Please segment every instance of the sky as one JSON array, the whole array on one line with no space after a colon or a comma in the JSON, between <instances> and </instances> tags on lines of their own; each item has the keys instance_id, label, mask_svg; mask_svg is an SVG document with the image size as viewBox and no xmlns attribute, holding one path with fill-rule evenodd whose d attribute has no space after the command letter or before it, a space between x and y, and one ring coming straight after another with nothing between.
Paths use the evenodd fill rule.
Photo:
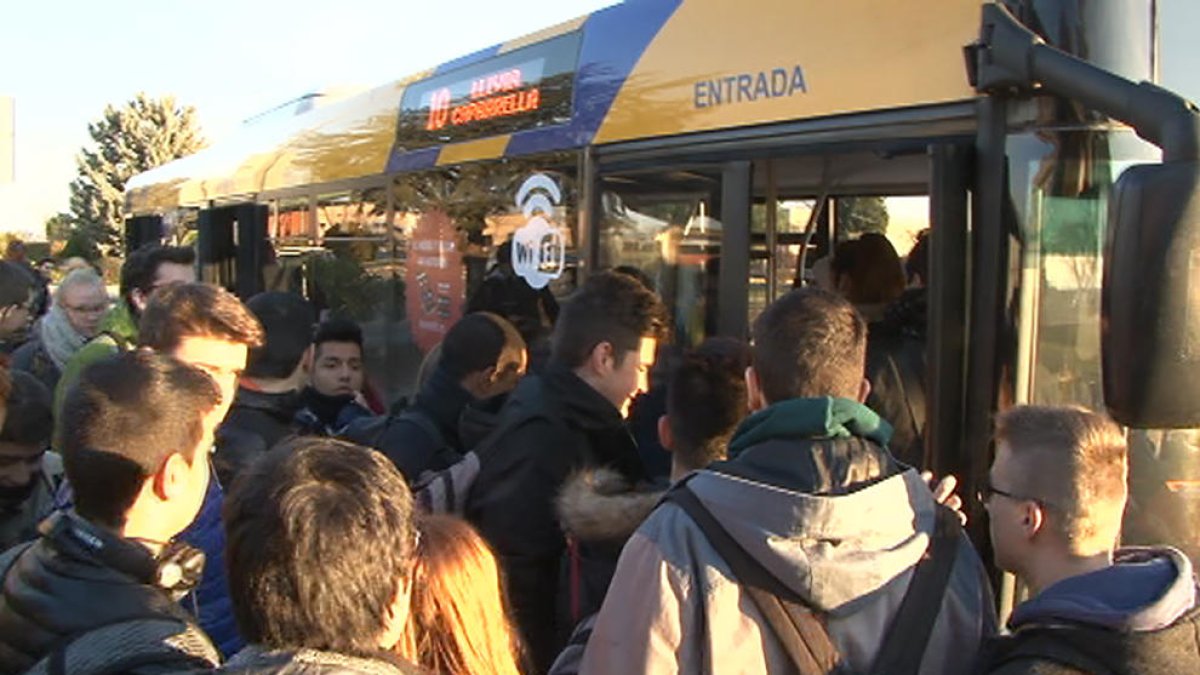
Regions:
<instances>
[{"instance_id":1,"label":"sky","mask_svg":"<svg viewBox=\"0 0 1200 675\"><path fill-rule=\"evenodd\" d=\"M68 185L75 173L74 155L88 141L87 124L99 117L107 103L120 104L142 90L153 96L171 94L181 103L194 106L207 139L218 142L247 118L309 92L340 86L376 86L465 54L613 4L613 0L347 0L303 3L292 0L212 0L198 1L128 0L87 1L42 0L6 3L0 11L0 95L16 99L16 181L0 187L0 230L42 234L44 219L68 207ZM1200 3L1195 0L1159 0L1163 85L1200 102L1200 46L1190 33L1200 22Z\"/></svg>"}]
</instances>

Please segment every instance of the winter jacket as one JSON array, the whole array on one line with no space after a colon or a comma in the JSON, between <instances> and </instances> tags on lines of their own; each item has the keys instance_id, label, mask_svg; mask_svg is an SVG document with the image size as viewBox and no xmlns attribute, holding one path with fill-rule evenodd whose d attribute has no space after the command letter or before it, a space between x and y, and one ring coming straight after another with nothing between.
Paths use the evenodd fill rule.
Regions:
<instances>
[{"instance_id":1,"label":"winter jacket","mask_svg":"<svg viewBox=\"0 0 1200 675\"><path fill-rule=\"evenodd\" d=\"M67 636L80 636L63 653L65 672L80 675L96 672L158 673L215 667L220 661L214 646L170 596L152 584L155 565L151 553L141 545L119 538L68 512L42 526L42 536L32 544L19 546L0 556L0 571L6 570L0 602L0 674L48 672L48 657L65 643ZM152 570L141 577L138 568ZM116 663L139 664L118 668Z\"/></svg>"},{"instance_id":2,"label":"winter jacket","mask_svg":"<svg viewBox=\"0 0 1200 675\"><path fill-rule=\"evenodd\" d=\"M54 510L56 489L62 480L63 470L61 458L55 453L48 452L43 457L41 470L34 476L28 496L16 504L6 504L0 501L0 553L20 543L35 540L38 536L37 525Z\"/></svg>"},{"instance_id":3,"label":"winter jacket","mask_svg":"<svg viewBox=\"0 0 1200 675\"><path fill-rule=\"evenodd\" d=\"M468 451L480 446L486 438L498 428L502 409L508 398L507 393L487 399L471 401L463 410L458 421L458 437L463 450Z\"/></svg>"},{"instance_id":4,"label":"winter jacket","mask_svg":"<svg viewBox=\"0 0 1200 675\"><path fill-rule=\"evenodd\" d=\"M545 672L556 655L561 640L571 627L555 625L559 600L555 585L566 543L555 512L554 501L568 476L587 465L610 467L635 485L642 480L641 463L634 443L617 408L567 368L553 364L544 374L526 377L511 396L502 413L501 425L509 428L484 444L481 469L468 498L465 514L495 550L504 569L516 622L529 648L537 672Z\"/></svg>"},{"instance_id":5,"label":"winter jacket","mask_svg":"<svg viewBox=\"0 0 1200 675\"><path fill-rule=\"evenodd\" d=\"M240 470L282 440L295 433L294 421L301 406L299 392L269 393L243 387L238 388L231 409L216 434L216 451L214 455L214 466L223 485L230 486Z\"/></svg>"},{"instance_id":6,"label":"winter jacket","mask_svg":"<svg viewBox=\"0 0 1200 675\"><path fill-rule=\"evenodd\" d=\"M847 671L869 673L919 560L925 554L935 527L935 502L916 471L900 466L883 447L891 430L870 409L845 399L797 399L778 403L750 417L739 428L730 446L730 459L696 473L687 485L731 537L770 573L806 601L822 620ZM791 673L793 666L768 624L699 527L675 503L661 504L627 543L583 658L583 673ZM984 569L967 538L963 535L920 670L924 673L968 673L982 639L994 632L994 606Z\"/></svg>"},{"instance_id":7,"label":"winter jacket","mask_svg":"<svg viewBox=\"0 0 1200 675\"><path fill-rule=\"evenodd\" d=\"M239 651L245 644L239 633L234 616L226 572L225 560L226 538L222 515L224 495L221 485L217 480L210 480L204 501L194 521L177 538L205 553L205 565L200 583L182 603L185 608L192 609L200 626L225 656L231 656Z\"/></svg>"},{"instance_id":8,"label":"winter jacket","mask_svg":"<svg viewBox=\"0 0 1200 675\"><path fill-rule=\"evenodd\" d=\"M309 435L335 436L343 432L350 424L359 419L374 417L374 413L363 404L359 402L358 397L349 394L332 396L320 393L314 388L310 386L301 391L300 397L301 407L293 422L298 434Z\"/></svg>"},{"instance_id":9,"label":"winter jacket","mask_svg":"<svg viewBox=\"0 0 1200 675\"><path fill-rule=\"evenodd\" d=\"M636 489L618 473L610 469L589 467L569 478L557 500L557 511L561 526L567 536L568 547L559 581L560 609L560 626L572 627L599 611L613 577L621 550L629 538L654 509L666 490Z\"/></svg>"},{"instance_id":10,"label":"winter jacket","mask_svg":"<svg viewBox=\"0 0 1200 675\"><path fill-rule=\"evenodd\" d=\"M205 553L205 564L199 584L180 603L192 613L202 629L217 646L223 655L229 656L237 652L245 644L238 631L232 612L232 605L224 561L226 542L224 525L222 519L223 491L218 480L210 480L202 505L195 520L176 538ZM74 494L69 481L63 480L54 499L56 510L69 511L74 507Z\"/></svg>"},{"instance_id":11,"label":"winter jacket","mask_svg":"<svg viewBox=\"0 0 1200 675\"><path fill-rule=\"evenodd\" d=\"M249 646L216 672L229 675L404 675L420 673L420 669L389 654L381 654L374 658L366 658L310 649L294 650L269 650L256 646Z\"/></svg>"},{"instance_id":12,"label":"winter jacket","mask_svg":"<svg viewBox=\"0 0 1200 675\"><path fill-rule=\"evenodd\" d=\"M1018 607L1009 621L1010 634L991 639L983 652L982 672L1006 675L1095 673L1099 675L1151 675L1200 672L1200 609L1197 605L1197 588L1189 558L1173 548L1126 548L1117 552L1113 566L1060 581Z\"/></svg>"},{"instance_id":13,"label":"winter jacket","mask_svg":"<svg viewBox=\"0 0 1200 675\"><path fill-rule=\"evenodd\" d=\"M342 435L349 440L376 448L389 457L409 482L416 482L424 472L442 470L457 462L470 447L463 447L458 430L460 416L474 398L451 376L438 367L425 383L411 406L387 420L382 430L378 430L378 420L363 420L349 426ZM424 427L431 422L440 439ZM421 423L414 419L414 415L421 415Z\"/></svg>"}]
</instances>

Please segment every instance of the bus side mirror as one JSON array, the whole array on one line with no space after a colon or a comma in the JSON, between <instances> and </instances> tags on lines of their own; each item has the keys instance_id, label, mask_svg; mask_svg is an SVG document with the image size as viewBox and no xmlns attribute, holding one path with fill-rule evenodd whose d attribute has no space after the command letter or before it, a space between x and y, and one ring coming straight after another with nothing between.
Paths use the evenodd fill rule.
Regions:
<instances>
[{"instance_id":1,"label":"bus side mirror","mask_svg":"<svg viewBox=\"0 0 1200 675\"><path fill-rule=\"evenodd\" d=\"M1178 161L1154 165L1134 166L1125 171L1114 187L1105 248L1102 302L1102 363L1104 398L1109 412L1118 423L1135 428L1200 428L1200 162Z\"/></svg>"}]
</instances>

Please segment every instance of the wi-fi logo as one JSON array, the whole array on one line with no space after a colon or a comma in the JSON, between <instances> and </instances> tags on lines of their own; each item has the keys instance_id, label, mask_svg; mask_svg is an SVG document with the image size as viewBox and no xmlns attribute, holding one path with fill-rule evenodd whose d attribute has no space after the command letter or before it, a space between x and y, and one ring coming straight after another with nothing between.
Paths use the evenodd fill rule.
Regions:
<instances>
[{"instance_id":1,"label":"wi-fi logo","mask_svg":"<svg viewBox=\"0 0 1200 675\"><path fill-rule=\"evenodd\" d=\"M560 277L565 269L565 239L560 230L550 222L555 216L554 210L562 201L562 193L557 183L547 174L537 173L525 180L517 192L516 203L527 219L525 224L513 234L512 261L514 271L536 289L544 288L549 282Z\"/></svg>"},{"instance_id":2,"label":"wi-fi logo","mask_svg":"<svg viewBox=\"0 0 1200 675\"><path fill-rule=\"evenodd\" d=\"M534 214L540 212L553 218L553 207L561 203L561 191L553 179L544 174L538 173L526 179L517 192L516 203L527 218L532 218Z\"/></svg>"}]
</instances>

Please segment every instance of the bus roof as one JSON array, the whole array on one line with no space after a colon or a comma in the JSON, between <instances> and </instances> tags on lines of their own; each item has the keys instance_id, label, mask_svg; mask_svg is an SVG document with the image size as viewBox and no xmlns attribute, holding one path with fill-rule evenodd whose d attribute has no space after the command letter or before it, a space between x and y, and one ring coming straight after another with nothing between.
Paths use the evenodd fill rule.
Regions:
<instances>
[{"instance_id":1,"label":"bus roof","mask_svg":"<svg viewBox=\"0 0 1200 675\"><path fill-rule=\"evenodd\" d=\"M222 143L132 178L127 185L126 210L139 214L280 190L452 164L624 141L858 112L960 101L975 96L964 74L962 49L978 32L979 4L971 0L913 0L903 3L845 0L834 3L785 0L630 0L621 4L468 55L333 104L248 125Z\"/></svg>"}]
</instances>

